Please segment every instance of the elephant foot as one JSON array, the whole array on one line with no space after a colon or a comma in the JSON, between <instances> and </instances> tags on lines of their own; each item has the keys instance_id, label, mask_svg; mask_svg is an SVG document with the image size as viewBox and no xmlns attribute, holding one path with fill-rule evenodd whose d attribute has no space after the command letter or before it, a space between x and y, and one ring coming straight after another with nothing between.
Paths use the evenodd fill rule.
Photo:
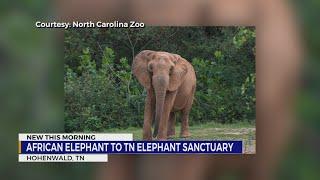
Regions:
<instances>
[{"instance_id":1,"label":"elephant foot","mask_svg":"<svg viewBox=\"0 0 320 180\"><path fill-rule=\"evenodd\" d=\"M152 139L151 133L147 133L149 134L143 134L143 140L147 141L151 141Z\"/></svg>"},{"instance_id":2,"label":"elephant foot","mask_svg":"<svg viewBox=\"0 0 320 180\"><path fill-rule=\"evenodd\" d=\"M166 138L156 138L157 141L166 141L168 139Z\"/></svg>"},{"instance_id":3,"label":"elephant foot","mask_svg":"<svg viewBox=\"0 0 320 180\"><path fill-rule=\"evenodd\" d=\"M186 138L191 136L190 132L188 131L183 131L182 133L181 131L180 137L182 138Z\"/></svg>"},{"instance_id":4,"label":"elephant foot","mask_svg":"<svg viewBox=\"0 0 320 180\"><path fill-rule=\"evenodd\" d=\"M167 137L169 138L173 138L175 135L175 131L173 130L169 131L168 130Z\"/></svg>"},{"instance_id":5,"label":"elephant foot","mask_svg":"<svg viewBox=\"0 0 320 180\"><path fill-rule=\"evenodd\" d=\"M171 135L167 135L169 136L166 138L170 139L174 139L175 138L175 134Z\"/></svg>"},{"instance_id":6,"label":"elephant foot","mask_svg":"<svg viewBox=\"0 0 320 180\"><path fill-rule=\"evenodd\" d=\"M162 141L167 140L167 136L163 135L165 136L157 136L155 139L155 140L160 141Z\"/></svg>"}]
</instances>

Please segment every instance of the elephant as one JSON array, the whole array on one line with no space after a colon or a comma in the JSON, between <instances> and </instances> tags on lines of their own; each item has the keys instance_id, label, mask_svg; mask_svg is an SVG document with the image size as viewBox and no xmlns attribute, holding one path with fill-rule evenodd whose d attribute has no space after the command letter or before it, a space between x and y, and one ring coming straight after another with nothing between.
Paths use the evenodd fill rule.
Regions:
<instances>
[{"instance_id":1,"label":"elephant","mask_svg":"<svg viewBox=\"0 0 320 180\"><path fill-rule=\"evenodd\" d=\"M182 123L181 128L180 137L185 138L190 136L189 127L189 115L193 102L196 86L196 75L193 66L188 61L177 54L170 53L161 51L143 50L134 57L132 65L132 72L142 86L146 89L147 95L145 101L143 129L143 140L152 140L152 129L151 131L152 122L154 122L154 127L153 138L160 140L165 140L175 135L175 117L177 112L182 112L181 119Z\"/></svg>"}]
</instances>

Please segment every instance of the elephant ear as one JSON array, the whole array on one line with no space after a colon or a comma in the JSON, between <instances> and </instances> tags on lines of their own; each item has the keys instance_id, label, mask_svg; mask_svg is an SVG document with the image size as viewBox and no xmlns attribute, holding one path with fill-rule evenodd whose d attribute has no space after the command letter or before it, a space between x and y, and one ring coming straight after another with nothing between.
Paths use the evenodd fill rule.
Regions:
<instances>
[{"instance_id":1,"label":"elephant ear","mask_svg":"<svg viewBox=\"0 0 320 180\"><path fill-rule=\"evenodd\" d=\"M132 71L135 77L137 78L141 85L148 89L151 87L151 79L150 74L147 68L148 64L155 52L150 50L145 50L143 51L142 51L138 54L135 57L132 64Z\"/></svg>"},{"instance_id":2,"label":"elephant ear","mask_svg":"<svg viewBox=\"0 0 320 180\"><path fill-rule=\"evenodd\" d=\"M170 77L168 90L170 91L174 91L177 90L185 79L186 73L187 75L188 70L187 66L184 61L185 61L181 56L174 54L173 55L172 62L175 64L172 70Z\"/></svg>"}]
</instances>

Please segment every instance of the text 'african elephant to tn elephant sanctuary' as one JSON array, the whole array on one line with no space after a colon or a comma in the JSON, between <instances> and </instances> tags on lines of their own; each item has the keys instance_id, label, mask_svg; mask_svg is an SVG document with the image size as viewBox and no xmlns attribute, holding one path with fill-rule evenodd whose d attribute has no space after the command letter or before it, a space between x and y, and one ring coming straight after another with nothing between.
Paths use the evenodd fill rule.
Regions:
<instances>
[{"instance_id":1,"label":"text 'african elephant to tn elephant sanctuary'","mask_svg":"<svg viewBox=\"0 0 320 180\"><path fill-rule=\"evenodd\" d=\"M182 111L182 122L180 137L186 137L190 136L188 120L189 122L189 113L192 106L196 85L196 77L194 69L190 63L179 55L166 52L153 51L149 50L145 50L136 55L133 61L132 68L133 73L140 83L147 90L147 96L145 102L143 134L143 140L152 140L151 126L154 119L154 130L153 137L159 140L165 140L169 137L175 135L175 112Z\"/></svg>"}]
</instances>

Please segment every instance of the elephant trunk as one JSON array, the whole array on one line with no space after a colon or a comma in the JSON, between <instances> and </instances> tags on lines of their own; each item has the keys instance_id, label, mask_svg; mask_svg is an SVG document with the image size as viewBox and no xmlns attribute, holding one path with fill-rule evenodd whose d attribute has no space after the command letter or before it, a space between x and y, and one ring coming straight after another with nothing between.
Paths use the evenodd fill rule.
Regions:
<instances>
[{"instance_id":1,"label":"elephant trunk","mask_svg":"<svg viewBox=\"0 0 320 180\"><path fill-rule=\"evenodd\" d=\"M156 107L155 122L155 126L153 134L154 139L158 134L160 120L162 119L163 111L164 107L164 103L166 94L167 84L168 84L165 78L163 77L162 77L153 78L156 80L154 81L153 82L155 90L156 98Z\"/></svg>"}]
</instances>

